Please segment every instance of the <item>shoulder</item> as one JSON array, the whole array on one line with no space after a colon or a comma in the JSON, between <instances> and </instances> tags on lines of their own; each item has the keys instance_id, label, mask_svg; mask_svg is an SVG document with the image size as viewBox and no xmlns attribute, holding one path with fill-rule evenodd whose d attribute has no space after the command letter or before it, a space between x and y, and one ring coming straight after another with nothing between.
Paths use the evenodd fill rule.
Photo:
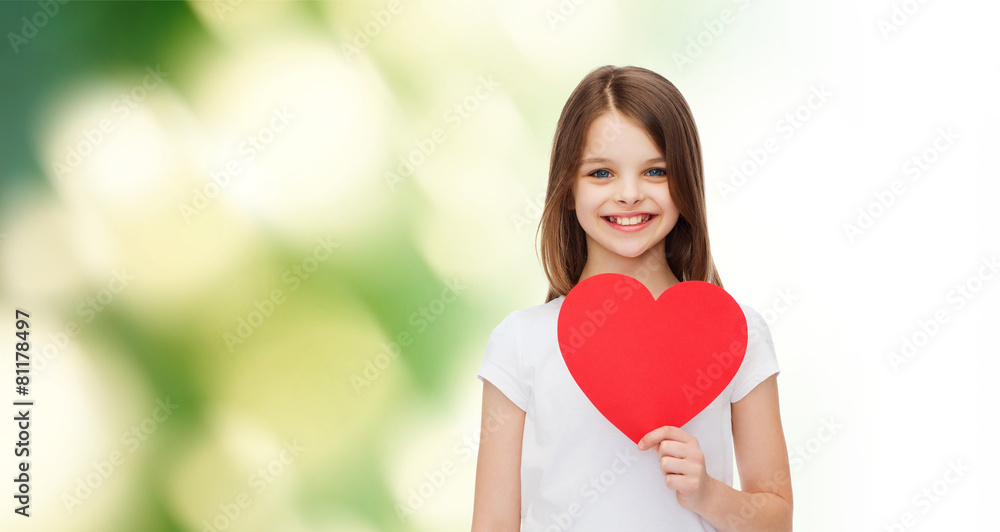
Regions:
<instances>
[{"instance_id":1,"label":"shoulder","mask_svg":"<svg viewBox=\"0 0 1000 532\"><path fill-rule=\"evenodd\" d=\"M741 309L747 322L748 332L749 332L755 329L758 330L767 328L767 322L763 315L752 306L734 298Z\"/></svg>"},{"instance_id":2,"label":"shoulder","mask_svg":"<svg viewBox=\"0 0 1000 532\"><path fill-rule=\"evenodd\" d=\"M545 324L549 322L555 323L557 321L560 308L565 297L561 296L546 303L530 306L516 310L508 314L504 321L524 327L540 324Z\"/></svg>"},{"instance_id":3,"label":"shoulder","mask_svg":"<svg viewBox=\"0 0 1000 532\"><path fill-rule=\"evenodd\" d=\"M737 373L733 380L733 388L730 401L734 403L742 399L759 384L771 375L780 371L776 353L767 321L763 315L751 306L741 303L740 306L746 318L747 326L747 342L745 354Z\"/></svg>"},{"instance_id":4,"label":"shoulder","mask_svg":"<svg viewBox=\"0 0 1000 532\"><path fill-rule=\"evenodd\" d=\"M506 334L525 331L533 332L553 330L558 320L559 311L565 297L561 296L546 303L531 306L511 311L496 328Z\"/></svg>"},{"instance_id":5,"label":"shoulder","mask_svg":"<svg viewBox=\"0 0 1000 532\"><path fill-rule=\"evenodd\" d=\"M766 321L760 313L753 307L745 303L738 302L747 320L748 328L753 327L767 326Z\"/></svg>"},{"instance_id":6,"label":"shoulder","mask_svg":"<svg viewBox=\"0 0 1000 532\"><path fill-rule=\"evenodd\" d=\"M752 306L737 302L743 311L747 323L748 341L751 343L757 343L762 342L770 346L773 345L769 328L767 321L760 312L759 312Z\"/></svg>"}]
</instances>

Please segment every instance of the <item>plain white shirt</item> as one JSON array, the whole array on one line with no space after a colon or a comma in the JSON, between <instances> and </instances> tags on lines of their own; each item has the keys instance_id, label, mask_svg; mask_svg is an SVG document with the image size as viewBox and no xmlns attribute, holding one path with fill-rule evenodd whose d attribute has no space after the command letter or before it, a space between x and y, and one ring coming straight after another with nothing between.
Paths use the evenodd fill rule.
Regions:
<instances>
[{"instance_id":1,"label":"plain white shirt","mask_svg":"<svg viewBox=\"0 0 1000 532\"><path fill-rule=\"evenodd\" d=\"M564 295L543 304L512 312L492 331L477 378L488 380L526 413L521 456L521 512L523 532L606 532L611 530L646 531L718 531L705 520L677 503L675 492L666 487L655 448L642 451L598 411L580 389L569 372L558 347L557 320ZM748 322L748 345L744 359L732 382L711 404L681 428L698 439L709 475L732 486L734 473L731 415L730 404L743 398L759 383L779 370L768 323L754 309L740 304Z\"/></svg>"}]
</instances>

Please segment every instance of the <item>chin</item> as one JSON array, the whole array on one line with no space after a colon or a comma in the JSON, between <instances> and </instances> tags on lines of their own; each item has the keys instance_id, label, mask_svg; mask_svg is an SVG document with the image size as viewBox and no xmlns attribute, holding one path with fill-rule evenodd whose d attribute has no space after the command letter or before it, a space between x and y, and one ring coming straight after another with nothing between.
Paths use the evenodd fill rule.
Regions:
<instances>
[{"instance_id":1,"label":"chin","mask_svg":"<svg viewBox=\"0 0 1000 532\"><path fill-rule=\"evenodd\" d=\"M638 250L619 250L615 251L617 255L624 257L634 259L640 257L648 251L648 249L640 249Z\"/></svg>"}]
</instances>

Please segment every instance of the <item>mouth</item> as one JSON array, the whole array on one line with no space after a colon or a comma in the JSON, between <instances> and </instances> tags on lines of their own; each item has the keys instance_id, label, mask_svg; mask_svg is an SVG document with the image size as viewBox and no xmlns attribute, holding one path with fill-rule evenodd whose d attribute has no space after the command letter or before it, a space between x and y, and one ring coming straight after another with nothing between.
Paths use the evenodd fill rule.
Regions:
<instances>
[{"instance_id":1,"label":"mouth","mask_svg":"<svg viewBox=\"0 0 1000 532\"><path fill-rule=\"evenodd\" d=\"M649 225L651 221L657 217L657 215L651 214L644 214L631 217L626 217L606 216L602 217L607 223L616 229L623 231L629 232L641 230Z\"/></svg>"}]
</instances>

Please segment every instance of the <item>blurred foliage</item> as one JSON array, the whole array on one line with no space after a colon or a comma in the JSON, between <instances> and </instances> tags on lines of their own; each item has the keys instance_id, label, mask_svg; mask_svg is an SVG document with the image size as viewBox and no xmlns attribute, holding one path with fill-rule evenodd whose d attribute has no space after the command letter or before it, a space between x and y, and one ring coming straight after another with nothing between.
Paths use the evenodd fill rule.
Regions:
<instances>
[{"instance_id":1,"label":"blurred foliage","mask_svg":"<svg viewBox=\"0 0 1000 532\"><path fill-rule=\"evenodd\" d=\"M467 529L471 513L474 457L456 445L478 430L480 385L475 375L489 331L512 309L543 303L546 287L534 253L539 193L544 190L549 138L564 94L595 61L583 55L560 60L561 73L547 65L585 35L587 25L553 29L541 8L529 2L511 4L446 2L78 1L1 3L0 26L7 36L0 50L0 109L0 303L33 312L36 416L41 426L34 435L34 516L29 522L0 518L4 530L88 531L423 530ZM446 459L459 469L403 522L398 515ZM286 132L265 131L268 116L287 106L295 117ZM115 97L132 93L143 97L124 118L113 115ZM473 97L481 76L496 76L500 89L485 99ZM237 147L249 135L263 135L267 148L249 157ZM138 89L150 68L162 67L169 75L161 85ZM212 176L235 160L244 170L222 186ZM109 279L120 269L135 277L122 291L110 290ZM431 153L417 153L437 127L448 135ZM167 398L181 406L164 419L157 418L156 402ZM85 154L67 176L57 168L73 150ZM88 135L106 119L115 130L89 145ZM605 5L582 14L583 22L599 20L615 8ZM279 456L293 441L306 448L288 464ZM388 178L406 160L419 160L397 183ZM526 48L551 43L547 57L529 57ZM316 249L323 238L338 244L328 257ZM126 443L133 428L144 436L136 449ZM113 456L123 457L108 476L99 474ZM445 120L458 106L466 106L458 124ZM206 203L186 218L182 206L200 202ZM240 338L241 321L257 323ZM511 223L527 212L527 228ZM250 505L232 506L242 492ZM616 49L592 43L592 51Z\"/></svg>"}]
</instances>

